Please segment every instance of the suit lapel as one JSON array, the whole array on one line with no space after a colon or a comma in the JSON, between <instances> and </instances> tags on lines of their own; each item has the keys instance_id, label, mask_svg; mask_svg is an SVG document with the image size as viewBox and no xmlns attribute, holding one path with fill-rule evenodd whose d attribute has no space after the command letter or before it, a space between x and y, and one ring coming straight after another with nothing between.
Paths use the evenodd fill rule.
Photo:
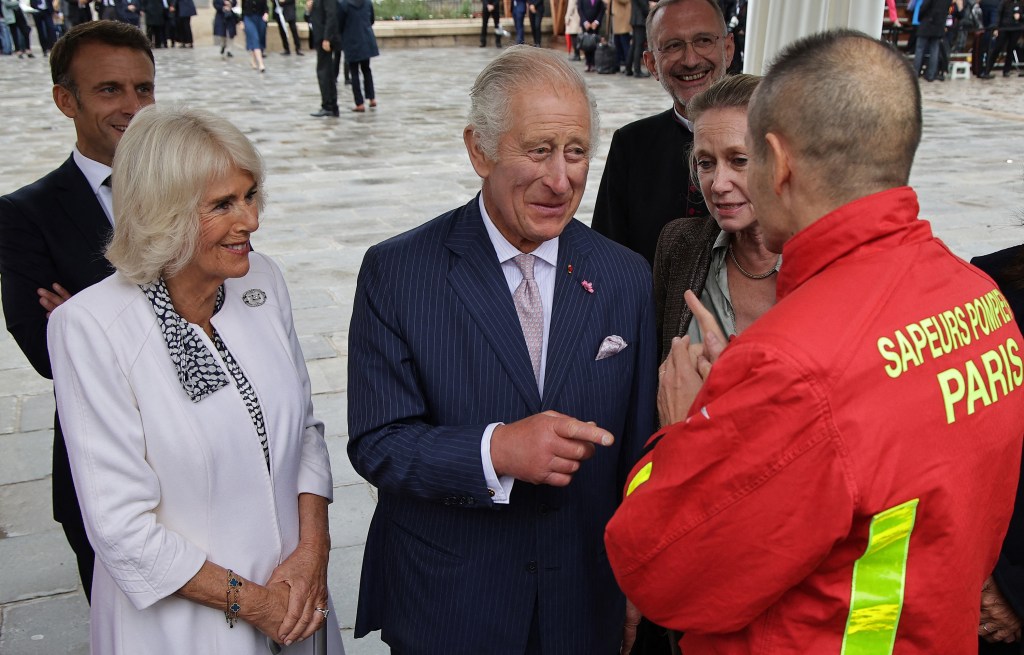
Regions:
<instances>
[{"instance_id":1,"label":"suit lapel","mask_svg":"<svg viewBox=\"0 0 1024 655\"><path fill-rule=\"evenodd\" d=\"M446 245L453 254L452 262L448 273L448 283L461 300L483 335L497 355L514 384L532 412L539 411L540 399L529 354L514 304L495 252L486 231L476 197L469 204L455 213L451 229L446 240Z\"/></svg>"},{"instance_id":2,"label":"suit lapel","mask_svg":"<svg viewBox=\"0 0 1024 655\"><path fill-rule=\"evenodd\" d=\"M58 200L70 222L81 234L87 243L95 245L98 253L102 255L103 247L111 236L111 225L84 175L75 163L72 155L58 170L57 185L59 189Z\"/></svg>"},{"instance_id":3,"label":"suit lapel","mask_svg":"<svg viewBox=\"0 0 1024 655\"><path fill-rule=\"evenodd\" d=\"M574 219L563 230L559 243L558 264L556 268L555 288L545 370L544 399L555 399L573 367L573 358L580 348L586 348L588 344L581 344L581 337L586 327L601 283L599 272L592 264L589 257L592 247L586 227ZM582 285L583 280L591 283L595 291L592 295ZM590 356L595 356L598 344L594 344L594 353ZM571 264L572 272L568 272Z\"/></svg>"}]
</instances>

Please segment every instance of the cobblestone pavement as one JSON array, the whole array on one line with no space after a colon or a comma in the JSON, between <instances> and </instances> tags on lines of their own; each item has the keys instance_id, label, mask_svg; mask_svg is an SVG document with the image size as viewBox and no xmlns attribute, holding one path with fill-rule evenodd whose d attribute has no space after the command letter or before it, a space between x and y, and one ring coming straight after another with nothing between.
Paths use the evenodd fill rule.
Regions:
<instances>
[{"instance_id":1,"label":"cobblestone pavement","mask_svg":"<svg viewBox=\"0 0 1024 655\"><path fill-rule=\"evenodd\" d=\"M349 114L349 88L338 89L345 102L340 119L314 119L307 115L319 105L313 57L269 55L264 76L252 71L237 39L235 58L223 61L212 46L156 51L158 102L183 102L217 111L233 120L255 141L267 161L269 202L255 243L282 265L292 291L296 325L309 367L317 412L326 423L336 487L330 517L333 545L329 579L350 654L387 652L376 636L352 641L358 573L366 531L375 502L373 489L353 472L346 456L346 337L357 271L366 247L468 201L480 186L466 157L461 137L471 84L477 72L496 54L494 48L439 48L386 51L372 62L380 107L363 114ZM4 655L87 653L87 612L73 560L59 527L50 518L52 386L33 372L6 331L0 337L0 581L0 652ZM1024 122L1023 79L1011 79L955 81L925 85L925 136L911 180L920 193L923 212L954 251L966 258L1024 241L1020 208L1024 206L1024 144L1018 136ZM1 57L0 62L0 154L0 193L7 193L51 171L67 157L74 139L73 125L52 105L47 61ZM579 216L588 223L612 130L624 124L668 107L667 99L654 80L588 75L602 113L602 137Z\"/></svg>"}]
</instances>

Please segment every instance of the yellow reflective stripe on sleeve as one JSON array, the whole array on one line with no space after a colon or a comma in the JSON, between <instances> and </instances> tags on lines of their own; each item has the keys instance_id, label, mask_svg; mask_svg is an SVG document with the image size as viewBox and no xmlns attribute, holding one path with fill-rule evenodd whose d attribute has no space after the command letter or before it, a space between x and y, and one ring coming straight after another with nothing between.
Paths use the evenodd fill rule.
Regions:
<instances>
[{"instance_id":1,"label":"yellow reflective stripe on sleeve","mask_svg":"<svg viewBox=\"0 0 1024 655\"><path fill-rule=\"evenodd\" d=\"M903 604L910 536L914 526L919 499L914 499L875 515L871 522L868 544L865 552L854 564L850 609L843 640L841 655L883 655L892 653Z\"/></svg>"},{"instance_id":2,"label":"yellow reflective stripe on sleeve","mask_svg":"<svg viewBox=\"0 0 1024 655\"><path fill-rule=\"evenodd\" d=\"M641 468L630 482L627 488L626 496L628 496L639 486L645 482L650 478L653 462L649 462Z\"/></svg>"}]
</instances>

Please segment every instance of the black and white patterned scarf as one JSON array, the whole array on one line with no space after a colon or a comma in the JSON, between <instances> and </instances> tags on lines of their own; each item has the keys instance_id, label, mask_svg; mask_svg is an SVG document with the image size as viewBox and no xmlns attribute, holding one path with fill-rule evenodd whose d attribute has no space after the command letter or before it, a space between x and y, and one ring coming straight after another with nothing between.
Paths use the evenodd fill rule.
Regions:
<instances>
[{"instance_id":1,"label":"black and white patterned scarf","mask_svg":"<svg viewBox=\"0 0 1024 655\"><path fill-rule=\"evenodd\" d=\"M161 278L155 283L140 286L152 305L160 326L171 360L174 365L182 388L193 403L197 403L228 384L228 377L199 335L184 318L175 311L164 280ZM211 339L242 397L259 438L269 472L270 462L268 441L262 409L254 389L220 337L215 328ZM222 284L218 289L214 314L220 310L224 301L224 288Z\"/></svg>"}]
</instances>

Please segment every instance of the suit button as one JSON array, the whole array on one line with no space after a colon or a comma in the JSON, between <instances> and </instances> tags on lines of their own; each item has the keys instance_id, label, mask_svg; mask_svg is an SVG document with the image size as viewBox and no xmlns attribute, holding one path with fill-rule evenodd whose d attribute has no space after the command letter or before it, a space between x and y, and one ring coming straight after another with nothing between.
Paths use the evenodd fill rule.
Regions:
<instances>
[{"instance_id":1,"label":"suit button","mask_svg":"<svg viewBox=\"0 0 1024 655\"><path fill-rule=\"evenodd\" d=\"M538 567L536 561L530 561L526 566L526 570L531 573L535 573L536 572Z\"/></svg>"}]
</instances>

